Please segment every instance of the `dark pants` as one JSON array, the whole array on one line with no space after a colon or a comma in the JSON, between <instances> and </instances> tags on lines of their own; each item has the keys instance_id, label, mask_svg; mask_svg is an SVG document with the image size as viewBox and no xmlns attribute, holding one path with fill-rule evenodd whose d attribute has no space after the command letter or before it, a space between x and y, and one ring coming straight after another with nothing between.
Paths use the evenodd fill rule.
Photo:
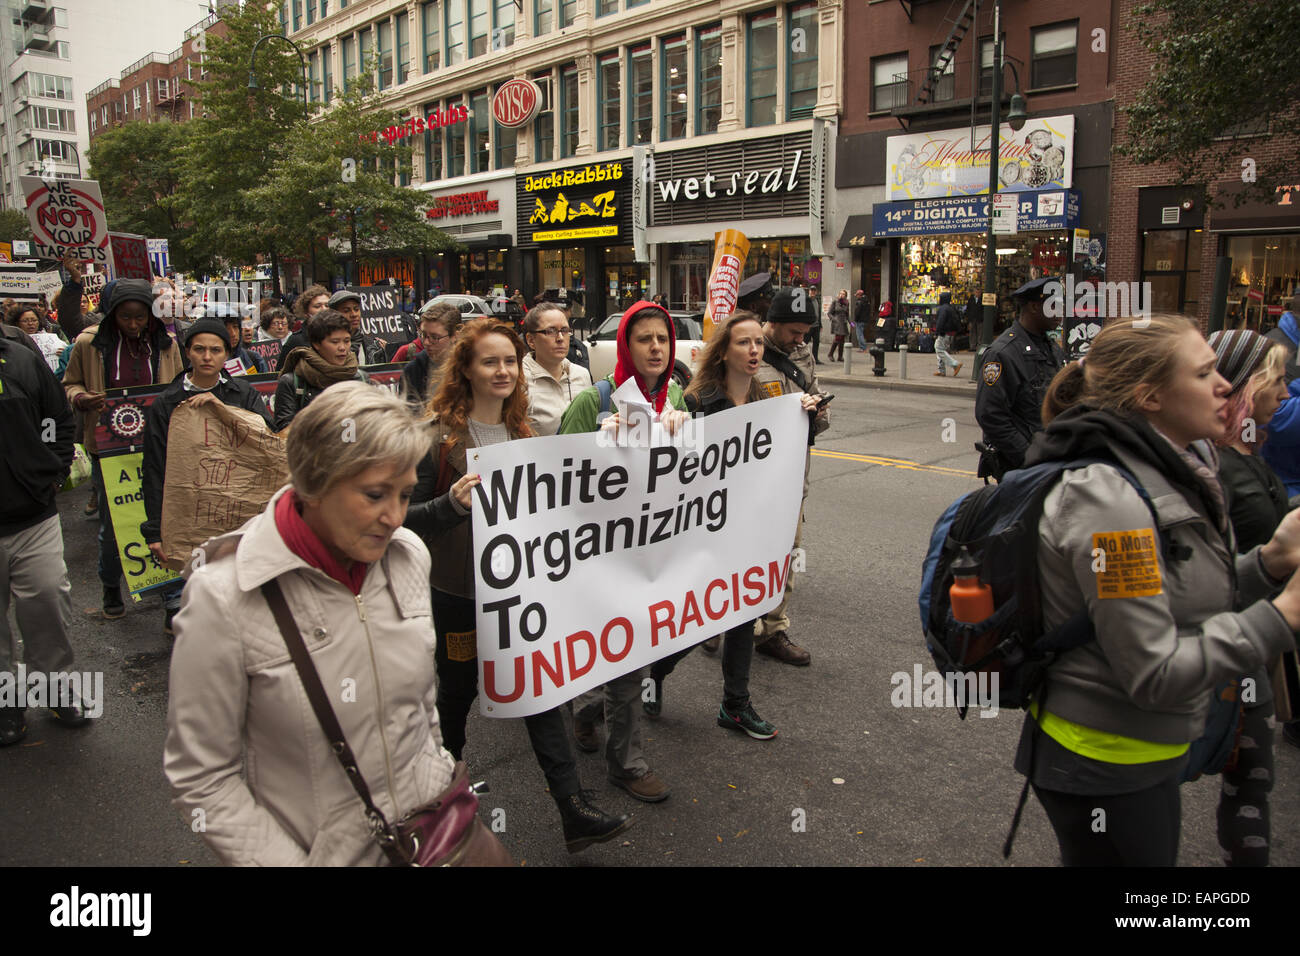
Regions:
<instances>
[{"instance_id":1,"label":"dark pants","mask_svg":"<svg viewBox=\"0 0 1300 956\"><path fill-rule=\"evenodd\" d=\"M811 348L815 361L820 362L818 355L820 344L820 336L821 326L817 325L812 328L810 336Z\"/></svg>"},{"instance_id":2,"label":"dark pants","mask_svg":"<svg viewBox=\"0 0 1300 956\"><path fill-rule=\"evenodd\" d=\"M1274 710L1272 702L1263 705L1245 708L1236 766L1222 773L1222 789L1217 811L1217 833L1219 842L1229 866L1267 866L1269 861L1270 816L1269 797L1273 784L1274 762L1273 747L1274 731L1269 725Z\"/></svg>"},{"instance_id":3,"label":"dark pants","mask_svg":"<svg viewBox=\"0 0 1300 956\"><path fill-rule=\"evenodd\" d=\"M723 702L730 711L741 709L749 702L748 684L754 647L753 631L755 622L751 620L725 631L722 653L723 685ZM674 670L677 664L699 645L697 644L653 663L650 670L651 676L659 683Z\"/></svg>"},{"instance_id":4,"label":"dark pants","mask_svg":"<svg viewBox=\"0 0 1300 956\"><path fill-rule=\"evenodd\" d=\"M437 640L435 658L438 686L436 702L444 746L456 760L460 760L466 741L467 718L478 691L478 664L475 651L476 629L474 601L432 589L433 616ZM557 708L542 713L528 716L524 720L537 761L544 774L553 797L559 800L579 792L580 782L562 715ZM449 646L457 658L468 656L469 660L453 660L449 655Z\"/></svg>"},{"instance_id":5,"label":"dark pants","mask_svg":"<svg viewBox=\"0 0 1300 956\"><path fill-rule=\"evenodd\" d=\"M92 460L93 464L93 482L98 495L99 509L98 517L99 521L98 543L99 549L98 574L105 588L119 588L123 572L112 522L101 464L102 459L96 455Z\"/></svg>"},{"instance_id":6,"label":"dark pants","mask_svg":"<svg viewBox=\"0 0 1300 956\"><path fill-rule=\"evenodd\" d=\"M1034 787L1034 791L1045 810L1058 839L1063 865L1068 866L1175 866L1180 835L1181 811L1178 775L1174 774L1156 786L1132 793L1116 795L1076 795Z\"/></svg>"}]
</instances>

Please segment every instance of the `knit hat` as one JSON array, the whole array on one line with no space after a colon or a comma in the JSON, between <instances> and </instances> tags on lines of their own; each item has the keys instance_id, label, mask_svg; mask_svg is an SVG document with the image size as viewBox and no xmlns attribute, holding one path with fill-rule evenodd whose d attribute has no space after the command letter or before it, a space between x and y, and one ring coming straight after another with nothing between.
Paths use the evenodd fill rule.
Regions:
<instances>
[{"instance_id":1,"label":"knit hat","mask_svg":"<svg viewBox=\"0 0 1300 956\"><path fill-rule=\"evenodd\" d=\"M328 301L328 307L332 309L337 309L343 302L351 300L357 302L359 306L361 302L361 296L356 292L346 288L338 291L333 294Z\"/></svg>"},{"instance_id":2,"label":"knit hat","mask_svg":"<svg viewBox=\"0 0 1300 956\"><path fill-rule=\"evenodd\" d=\"M151 309L155 298L151 282L143 279L126 278L117 280L108 296L108 305L102 310L105 317L111 317L117 308L122 304L129 301L135 301L140 302Z\"/></svg>"},{"instance_id":3,"label":"knit hat","mask_svg":"<svg viewBox=\"0 0 1300 956\"><path fill-rule=\"evenodd\" d=\"M1268 348L1274 343L1252 330L1238 329L1211 333L1208 341L1217 354L1216 369L1229 382L1233 393L1237 392L1261 366Z\"/></svg>"},{"instance_id":4,"label":"knit hat","mask_svg":"<svg viewBox=\"0 0 1300 956\"><path fill-rule=\"evenodd\" d=\"M188 349L193 338L198 334L208 333L217 337L226 345L227 354L230 350L229 339L225 323L220 319L213 317L205 317L197 320L184 331L184 349Z\"/></svg>"},{"instance_id":5,"label":"knit hat","mask_svg":"<svg viewBox=\"0 0 1300 956\"><path fill-rule=\"evenodd\" d=\"M816 322L816 308L810 292L803 288L783 287L776 292L768 309L766 321L776 323L802 323L811 325Z\"/></svg>"}]
</instances>

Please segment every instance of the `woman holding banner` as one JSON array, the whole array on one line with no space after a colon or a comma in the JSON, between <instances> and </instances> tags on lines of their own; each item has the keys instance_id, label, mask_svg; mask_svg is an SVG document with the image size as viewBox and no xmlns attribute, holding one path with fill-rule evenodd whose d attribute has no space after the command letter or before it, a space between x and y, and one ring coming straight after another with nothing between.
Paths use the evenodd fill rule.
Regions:
<instances>
[{"instance_id":1,"label":"woman holding banner","mask_svg":"<svg viewBox=\"0 0 1300 956\"><path fill-rule=\"evenodd\" d=\"M418 468L418 480L404 524L423 538L433 559L430 575L438 681L437 706L446 748L459 761L465 744L466 720L478 689L474 557L471 522L472 491L481 479L468 470L468 450L533 435L527 419L527 396L520 372L524 349L510 324L485 316L463 325L442 367L441 382L428 407L432 415L428 453ZM632 825L627 816L610 816L585 801L562 715L554 709L524 718L535 754L560 812L567 849L572 853L614 837Z\"/></svg>"},{"instance_id":2,"label":"woman holding banner","mask_svg":"<svg viewBox=\"0 0 1300 956\"><path fill-rule=\"evenodd\" d=\"M326 388L339 382L355 380L369 382L368 375L358 366L356 353L352 350L350 324L340 313L326 308L308 319L307 328L311 348L295 348L288 356L277 389L274 404L275 430L282 430Z\"/></svg>"},{"instance_id":3,"label":"woman holding banner","mask_svg":"<svg viewBox=\"0 0 1300 956\"><path fill-rule=\"evenodd\" d=\"M764 355L764 337L758 316L744 310L733 313L715 333L701 358L699 370L685 393L686 408L694 415L707 416L770 397L755 379ZM717 717L718 726L744 732L754 739L765 740L777 736L777 729L757 714L750 701L748 683L754 647L754 621L750 620L727 630L722 652L723 698ZM662 710L664 680L693 647L654 662L649 669L655 688L652 700L642 702L644 710L650 717L658 717ZM817 397L804 393L802 400L805 410L816 413ZM709 651L708 643L718 641L713 637L704 642Z\"/></svg>"}]
</instances>

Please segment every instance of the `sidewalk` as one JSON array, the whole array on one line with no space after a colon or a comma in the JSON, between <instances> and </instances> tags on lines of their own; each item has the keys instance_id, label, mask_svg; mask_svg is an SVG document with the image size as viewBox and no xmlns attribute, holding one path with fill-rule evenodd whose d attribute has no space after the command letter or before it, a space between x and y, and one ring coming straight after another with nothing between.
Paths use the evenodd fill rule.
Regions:
<instances>
[{"instance_id":1,"label":"sidewalk","mask_svg":"<svg viewBox=\"0 0 1300 956\"><path fill-rule=\"evenodd\" d=\"M846 375L844 363L826 361L827 346L823 341L821 353L823 364L816 366L818 381L823 384L848 385L904 391L965 395L973 401L977 387L970 374L976 358L972 352L952 352L953 358L963 364L958 376L953 377L950 372L943 377L934 375L938 365L935 353L906 353L906 377L900 377L903 356L900 352L888 351L884 353L886 374L878 377L872 373L874 362L870 352L862 353L854 349L846 349L846 357L851 363L851 369Z\"/></svg>"}]
</instances>

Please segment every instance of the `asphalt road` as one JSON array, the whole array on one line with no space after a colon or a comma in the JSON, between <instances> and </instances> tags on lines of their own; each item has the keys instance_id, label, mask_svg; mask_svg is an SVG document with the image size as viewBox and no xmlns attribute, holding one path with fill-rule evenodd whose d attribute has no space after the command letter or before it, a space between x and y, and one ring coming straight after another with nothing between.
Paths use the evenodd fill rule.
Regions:
<instances>
[{"instance_id":1,"label":"asphalt road","mask_svg":"<svg viewBox=\"0 0 1300 956\"><path fill-rule=\"evenodd\" d=\"M813 652L812 667L796 669L756 655L750 684L754 705L781 733L764 743L723 730L713 723L722 686L718 659L697 651L681 663L667 684L663 718L644 724L649 761L674 792L662 805L643 805L606 783L601 756L577 754L583 781L603 808L636 814L625 839L569 856L521 721L471 717L466 755L474 778L490 782L482 810L503 825L502 840L526 865L889 865L893 866L1054 865L1059 859L1049 823L1032 797L1009 865L999 853L1022 782L1010 765L1022 718L1018 711L963 722L949 710L894 708L890 675L928 664L915 607L920 564L933 520L952 499L975 487L973 393L935 396L847 387L837 387L832 428L817 443L804 538L808 569L795 579L792 638ZM0 865L207 865L215 860L170 803L162 766L168 656L157 599L146 599L119 622L96 621L80 612L98 605L93 522L80 515L89 489L63 495L62 513L77 619L72 632L80 670L103 670L107 700L103 718L84 730L68 731L32 712L25 744L0 751ZM1300 753L1278 739L1273 807L1273 864L1300 864ZM1219 865L1213 822L1219 783L1214 777L1184 787L1181 865Z\"/></svg>"}]
</instances>

